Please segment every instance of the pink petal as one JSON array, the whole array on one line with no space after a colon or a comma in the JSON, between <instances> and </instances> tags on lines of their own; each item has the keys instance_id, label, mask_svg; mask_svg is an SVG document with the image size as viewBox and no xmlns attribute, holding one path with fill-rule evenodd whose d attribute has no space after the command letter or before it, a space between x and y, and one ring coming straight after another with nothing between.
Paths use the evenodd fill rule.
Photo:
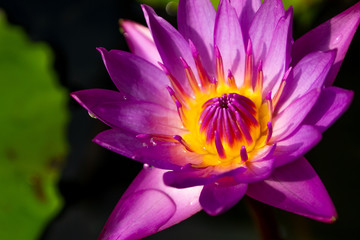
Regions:
<instances>
[{"instance_id":1,"label":"pink petal","mask_svg":"<svg viewBox=\"0 0 360 240\"><path fill-rule=\"evenodd\" d=\"M263 62L269 50L269 49L277 24L281 17L285 16L285 11L281 0L265 0L256 13L249 29L249 35L252 42L254 57L255 65L257 65L261 59Z\"/></svg>"},{"instance_id":2,"label":"pink petal","mask_svg":"<svg viewBox=\"0 0 360 240\"><path fill-rule=\"evenodd\" d=\"M245 42L247 42L249 36L248 35L248 31L251 23L255 14L258 10L261 4L261 0L231 0L231 4L235 9L237 13L241 27L242 28Z\"/></svg>"},{"instance_id":3,"label":"pink petal","mask_svg":"<svg viewBox=\"0 0 360 240\"><path fill-rule=\"evenodd\" d=\"M297 159L306 153L318 143L319 143L322 137L321 132L316 128L312 126L308 125L302 125L297 131L285 139L277 142L277 146L274 153L275 161L275 168L289 163Z\"/></svg>"},{"instance_id":4,"label":"pink petal","mask_svg":"<svg viewBox=\"0 0 360 240\"><path fill-rule=\"evenodd\" d=\"M111 214L99 238L102 240L129 239L140 239L165 229L186 219L201 210L198 198L203 187L198 187L183 189L172 188L164 185L162 181L162 177L165 171L158 169L149 167L145 167L134 180L122 197Z\"/></svg>"},{"instance_id":5,"label":"pink petal","mask_svg":"<svg viewBox=\"0 0 360 240\"><path fill-rule=\"evenodd\" d=\"M134 54L139 56L150 62L155 65L159 62L161 62L161 59L156 47L150 31L147 27L132 21L128 20L121 20L120 25L124 32L124 35L130 49Z\"/></svg>"},{"instance_id":6,"label":"pink petal","mask_svg":"<svg viewBox=\"0 0 360 240\"><path fill-rule=\"evenodd\" d=\"M220 180L220 181L211 184L205 185L203 190L200 196L200 203L205 212L211 215L217 215L222 213L232 208L235 204L239 202L245 194L247 189L247 184L228 185Z\"/></svg>"},{"instance_id":7,"label":"pink petal","mask_svg":"<svg viewBox=\"0 0 360 240\"><path fill-rule=\"evenodd\" d=\"M292 7L286 13L278 22L272 38L271 43L269 47L268 53L264 61L263 67L264 77L264 84L263 97L265 97L268 92L271 91L275 93L279 87L284 74L287 69L288 69L290 61L291 42L292 38Z\"/></svg>"},{"instance_id":8,"label":"pink petal","mask_svg":"<svg viewBox=\"0 0 360 240\"><path fill-rule=\"evenodd\" d=\"M339 70L346 53L360 21L360 3L355 4L355 5L312 30L294 42L292 55L294 64L298 62L307 54L311 52L319 51L337 50L337 54L333 65L325 82L327 86L332 85Z\"/></svg>"},{"instance_id":9,"label":"pink petal","mask_svg":"<svg viewBox=\"0 0 360 240\"><path fill-rule=\"evenodd\" d=\"M253 158L248 160L244 168L247 170L243 172L234 176L235 181L239 183L249 183L263 180L269 177L273 170L275 157L273 155L275 148L276 150L276 145L267 145L255 153Z\"/></svg>"},{"instance_id":10,"label":"pink petal","mask_svg":"<svg viewBox=\"0 0 360 240\"><path fill-rule=\"evenodd\" d=\"M158 134L178 134L182 132L182 124L178 116L177 112L155 103L145 101L125 100L120 93L111 90L95 89L90 89L88 90L84 90L72 93L72 96L85 108L95 116L111 127L123 128L137 133Z\"/></svg>"},{"instance_id":11,"label":"pink petal","mask_svg":"<svg viewBox=\"0 0 360 240\"><path fill-rule=\"evenodd\" d=\"M110 129L100 133L92 140L96 143L103 147L134 160L154 166L158 168L165 169L180 170L182 166L189 163L198 164L200 159L198 154L185 151L181 144L174 142L158 141L154 139L139 139L136 133L130 132L125 129Z\"/></svg>"},{"instance_id":12,"label":"pink petal","mask_svg":"<svg viewBox=\"0 0 360 240\"><path fill-rule=\"evenodd\" d=\"M123 202L114 209L114 214L111 215L99 238L100 239L108 240L113 239L139 239L158 232L160 227L163 225L175 214L176 206L172 199L165 193L161 191L152 189L138 191L123 199Z\"/></svg>"},{"instance_id":13,"label":"pink petal","mask_svg":"<svg viewBox=\"0 0 360 240\"><path fill-rule=\"evenodd\" d=\"M212 166L201 168L195 168L191 167L191 164L186 165L186 166L179 170L174 171L170 171L164 174L164 180L165 184L173 187L180 188L185 188L195 186L211 184L221 178L225 177L234 176L240 174L247 169L241 166L231 165L226 167Z\"/></svg>"},{"instance_id":14,"label":"pink petal","mask_svg":"<svg viewBox=\"0 0 360 240\"><path fill-rule=\"evenodd\" d=\"M139 100L145 100L151 102L161 103L167 106L174 104L165 88L169 85L169 81L166 75L157 67L136 55L118 50L112 50L108 52L105 48L99 48L98 49L102 56L105 65L112 80L120 92L127 97L133 97Z\"/></svg>"},{"instance_id":15,"label":"pink petal","mask_svg":"<svg viewBox=\"0 0 360 240\"><path fill-rule=\"evenodd\" d=\"M222 57L225 73L230 69L234 75L239 87L242 83L244 74L245 64L245 47L243 39L242 32L235 9L230 5L229 0L222 0L219 5L217 11L215 23L214 42L220 51Z\"/></svg>"},{"instance_id":16,"label":"pink petal","mask_svg":"<svg viewBox=\"0 0 360 240\"><path fill-rule=\"evenodd\" d=\"M273 142L277 142L281 140L286 138L290 134L301 124L304 119L308 114L316 102L320 94L320 89L313 89L306 94L292 102L286 109L276 115L273 120L273 133L272 137L270 141Z\"/></svg>"},{"instance_id":17,"label":"pink petal","mask_svg":"<svg viewBox=\"0 0 360 240\"><path fill-rule=\"evenodd\" d=\"M315 88L321 88L332 65L336 55L335 51L322 52L318 51L319 52L314 52L307 55L296 65L286 81L286 84L278 105L279 109L278 111L282 111L291 103L296 99Z\"/></svg>"},{"instance_id":18,"label":"pink petal","mask_svg":"<svg viewBox=\"0 0 360 240\"><path fill-rule=\"evenodd\" d=\"M284 210L315 219L319 221L332 222L336 220L337 214L333 204L323 184L318 176L306 159L302 157L300 159L276 169L270 178L262 182L253 183L248 185L247 195L259 201Z\"/></svg>"},{"instance_id":19,"label":"pink petal","mask_svg":"<svg viewBox=\"0 0 360 240\"><path fill-rule=\"evenodd\" d=\"M328 87L323 90L317 102L310 113L309 113L307 117L304 121L305 124L309 124L314 125L322 132L324 131L338 119L347 109L352 101L354 93L353 91L343 89L335 87Z\"/></svg>"},{"instance_id":20,"label":"pink petal","mask_svg":"<svg viewBox=\"0 0 360 240\"><path fill-rule=\"evenodd\" d=\"M210 184L224 177L232 177L238 183L247 183L265 179L270 176L271 172L272 172L274 160L273 153L276 146L272 145L273 146L268 146L260 150L254 155L253 159L249 160L245 165L234 164L226 166L210 166L202 168L194 168L189 164L179 170L171 171L164 174L164 180L166 185L172 186L178 188L184 188L193 186Z\"/></svg>"},{"instance_id":21,"label":"pink petal","mask_svg":"<svg viewBox=\"0 0 360 240\"><path fill-rule=\"evenodd\" d=\"M176 79L180 82L182 86L188 94L192 94L191 89L186 77L183 64L180 59L181 56L187 63L194 72L196 67L188 41L170 24L162 18L156 15L155 11L150 7L142 4L142 6L147 23L151 31L156 45L160 55L165 65Z\"/></svg>"},{"instance_id":22,"label":"pink petal","mask_svg":"<svg viewBox=\"0 0 360 240\"><path fill-rule=\"evenodd\" d=\"M184 0L179 2L177 19L179 32L184 36L185 40L189 39L193 42L197 49L200 55L205 68L207 72L211 74L214 68L214 56L213 35L214 37L215 12L214 8L212 4L209 0Z\"/></svg>"}]
</instances>

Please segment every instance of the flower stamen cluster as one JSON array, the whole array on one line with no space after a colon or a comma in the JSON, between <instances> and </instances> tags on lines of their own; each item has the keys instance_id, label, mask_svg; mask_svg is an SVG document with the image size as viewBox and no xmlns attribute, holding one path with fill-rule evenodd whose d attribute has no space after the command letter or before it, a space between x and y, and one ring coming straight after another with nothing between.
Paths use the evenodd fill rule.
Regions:
<instances>
[{"instance_id":1,"label":"flower stamen cluster","mask_svg":"<svg viewBox=\"0 0 360 240\"><path fill-rule=\"evenodd\" d=\"M229 68L226 79L224 73L223 61L219 50L215 45L216 65L216 78L210 80L209 75L204 69L195 45L189 41L196 67L197 78L194 72L184 59L180 57L191 92L186 92L180 83L163 64L159 63L172 84L167 89L176 106L180 120L187 132L181 136L179 135L163 137L153 133L152 137L162 141L176 141L184 146L185 151L200 153L203 157L201 163L192 165L197 168L211 165L244 164L248 158L248 154L264 147L270 140L272 133L272 115L283 90L291 68L286 71L278 91L272 99L270 91L263 100L263 74L261 61L254 75L253 68L252 46L250 40L247 48L245 70L241 87L236 85L237 81Z\"/></svg>"}]
</instances>

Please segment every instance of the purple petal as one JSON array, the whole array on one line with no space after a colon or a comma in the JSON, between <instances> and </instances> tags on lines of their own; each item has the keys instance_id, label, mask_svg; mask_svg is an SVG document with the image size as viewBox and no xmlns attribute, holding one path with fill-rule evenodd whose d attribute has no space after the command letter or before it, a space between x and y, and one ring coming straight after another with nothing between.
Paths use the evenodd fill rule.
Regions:
<instances>
[{"instance_id":1,"label":"purple petal","mask_svg":"<svg viewBox=\"0 0 360 240\"><path fill-rule=\"evenodd\" d=\"M93 141L103 147L127 157L140 162L149 164L151 166L164 169L180 170L181 167L189 163L198 164L201 159L200 159L198 154L185 151L181 144L174 142L158 141L155 139L140 139L136 137L137 133L128 132L124 129L111 129L102 132L95 137Z\"/></svg>"},{"instance_id":2,"label":"purple petal","mask_svg":"<svg viewBox=\"0 0 360 240\"><path fill-rule=\"evenodd\" d=\"M243 39L242 33L235 9L230 5L229 0L222 0L219 4L216 16L214 38L214 42L220 51L222 57L225 73L230 69L234 76L240 76L235 78L237 81L238 86L241 86L243 79L245 67L245 47Z\"/></svg>"},{"instance_id":3,"label":"purple petal","mask_svg":"<svg viewBox=\"0 0 360 240\"><path fill-rule=\"evenodd\" d=\"M107 220L111 223L106 224L103 231L99 237L99 239L109 240L112 239L139 239L158 232L160 227L163 225L175 214L176 206L172 199L165 193L158 190L149 189L138 191L125 198L121 204L114 209L114 214Z\"/></svg>"},{"instance_id":4,"label":"purple petal","mask_svg":"<svg viewBox=\"0 0 360 240\"><path fill-rule=\"evenodd\" d=\"M281 141L277 142L277 146L274 153L275 159L275 168L289 163L297 159L306 153L318 143L319 143L322 137L321 132L316 128L312 126L308 125L302 125L297 131L285 139Z\"/></svg>"},{"instance_id":5,"label":"purple petal","mask_svg":"<svg viewBox=\"0 0 360 240\"><path fill-rule=\"evenodd\" d=\"M308 114L316 102L320 94L320 89L313 89L306 94L292 102L286 109L276 115L273 120L273 133L270 142L276 142L280 140L285 139L290 134L301 124L304 119Z\"/></svg>"},{"instance_id":6,"label":"purple petal","mask_svg":"<svg viewBox=\"0 0 360 240\"><path fill-rule=\"evenodd\" d=\"M301 60L306 55L311 52L318 51L326 51L336 49L337 53L334 63L325 82L327 86L332 84L339 70L346 53L360 21L360 3L355 4L355 5L312 30L294 42L292 55L293 57L293 63L295 64Z\"/></svg>"},{"instance_id":7,"label":"purple petal","mask_svg":"<svg viewBox=\"0 0 360 240\"><path fill-rule=\"evenodd\" d=\"M211 184L205 185L201 193L200 198L200 203L205 212L213 216L220 214L232 208L235 204L239 202L245 194L247 189L247 184L242 184L232 185L224 184L220 181Z\"/></svg>"},{"instance_id":8,"label":"purple petal","mask_svg":"<svg viewBox=\"0 0 360 240\"><path fill-rule=\"evenodd\" d=\"M145 100L151 102L163 103L166 106L174 104L165 88L169 85L169 81L166 75L157 67L143 59L133 54L117 50L112 50L108 52L105 48L99 48L98 49L102 56L105 65L112 80L120 92L127 97L133 97L139 100Z\"/></svg>"},{"instance_id":9,"label":"purple petal","mask_svg":"<svg viewBox=\"0 0 360 240\"><path fill-rule=\"evenodd\" d=\"M292 40L292 7L286 13L284 17L279 20L275 29L268 52L263 64L264 80L264 88L263 93L266 94L270 91L274 92L278 89L282 79L285 72L289 68L290 59L291 43L288 42ZM290 47L283 47L288 46Z\"/></svg>"},{"instance_id":10,"label":"purple petal","mask_svg":"<svg viewBox=\"0 0 360 240\"><path fill-rule=\"evenodd\" d=\"M243 32L244 42L247 42L248 38L249 38L248 33L249 28L255 14L258 10L261 4L261 0L231 0L231 4L235 9L237 13L241 27Z\"/></svg>"},{"instance_id":11,"label":"purple petal","mask_svg":"<svg viewBox=\"0 0 360 240\"><path fill-rule=\"evenodd\" d=\"M130 49L134 54L139 56L155 65L159 62L161 62L161 59L156 47L150 31L147 27L132 21L128 20L121 20L120 23L122 29L123 29L124 33L123 33Z\"/></svg>"},{"instance_id":12,"label":"purple petal","mask_svg":"<svg viewBox=\"0 0 360 240\"><path fill-rule=\"evenodd\" d=\"M98 106L103 106L98 110L108 110L102 107L109 105L111 110L111 104L115 102L118 106L121 102L125 101L124 97L118 92L110 90L102 89L91 89L87 90L81 90L70 94L76 101L90 113L94 116L102 121L106 124L110 126L116 126L118 121L116 121L116 114L110 114L112 115L106 114L99 114L97 110Z\"/></svg>"},{"instance_id":13,"label":"purple petal","mask_svg":"<svg viewBox=\"0 0 360 240\"><path fill-rule=\"evenodd\" d=\"M183 64L179 58L182 57L194 72L196 67L189 44L179 32L170 24L162 18L156 15L155 11L150 7L142 4L142 6L147 23L151 31L156 45L163 62L167 68L172 74L182 85L182 86L188 94L192 93L191 89L186 77L184 69Z\"/></svg>"},{"instance_id":14,"label":"purple petal","mask_svg":"<svg viewBox=\"0 0 360 240\"><path fill-rule=\"evenodd\" d=\"M284 109L292 102L296 99L315 88L321 88L332 65L336 55L335 51L322 52L314 52L307 55L296 65L290 75L286 81L286 84L278 105L281 112Z\"/></svg>"},{"instance_id":15,"label":"purple petal","mask_svg":"<svg viewBox=\"0 0 360 240\"><path fill-rule=\"evenodd\" d=\"M254 57L255 65L256 67L260 60L264 61L269 49L277 24L281 17L284 17L285 11L281 0L265 0L256 13L249 29L249 35L252 42Z\"/></svg>"},{"instance_id":16,"label":"purple petal","mask_svg":"<svg viewBox=\"0 0 360 240\"><path fill-rule=\"evenodd\" d=\"M182 124L176 111L168 109L163 106L153 103L144 101L124 100L120 93L111 90L95 89L90 89L88 90L84 90L72 93L72 96L85 108L95 116L111 127L123 128L137 133L160 134L178 134L182 132L181 128Z\"/></svg>"},{"instance_id":17,"label":"purple petal","mask_svg":"<svg viewBox=\"0 0 360 240\"><path fill-rule=\"evenodd\" d=\"M276 149L276 145L268 145L259 150L254 150L254 152L251 152L251 155L248 161L246 161L246 171L243 172L234 176L235 181L242 183L249 183L264 180L270 176L273 170L274 164L274 158L273 154L275 149Z\"/></svg>"},{"instance_id":18,"label":"purple petal","mask_svg":"<svg viewBox=\"0 0 360 240\"><path fill-rule=\"evenodd\" d=\"M194 168L188 165L179 170L173 171L168 172L164 174L164 180L165 184L173 187L180 188L184 188L201 185L205 185L210 184L223 177L239 175L247 169L241 166L237 166L233 165L224 167L215 166L211 166L202 168Z\"/></svg>"},{"instance_id":19,"label":"purple petal","mask_svg":"<svg viewBox=\"0 0 360 240\"><path fill-rule=\"evenodd\" d=\"M206 70L211 74L214 68L213 65L214 61L213 43L215 16L216 13L212 4L209 0L183 0L179 2L177 20L178 18L178 26L179 32L183 35L186 40L190 39L196 47L201 57L203 63Z\"/></svg>"},{"instance_id":20,"label":"purple petal","mask_svg":"<svg viewBox=\"0 0 360 240\"><path fill-rule=\"evenodd\" d=\"M270 178L262 182L253 183L248 185L247 195L259 201L284 210L315 219L319 221L332 222L336 220L337 214L333 204L323 184L318 176L306 159L302 157L300 159L276 169Z\"/></svg>"},{"instance_id":21,"label":"purple petal","mask_svg":"<svg viewBox=\"0 0 360 240\"><path fill-rule=\"evenodd\" d=\"M98 239L104 240L127 239L140 239L165 229L186 219L201 210L199 202L199 197L202 187L198 187L182 189L171 188L163 184L162 178L165 171L158 169L149 167L145 167L134 180L122 197L111 214Z\"/></svg>"},{"instance_id":22,"label":"purple petal","mask_svg":"<svg viewBox=\"0 0 360 240\"><path fill-rule=\"evenodd\" d=\"M304 121L305 124L309 124L314 125L322 132L324 131L332 124L346 111L350 104L353 98L354 93L351 91L335 87L328 87L323 90L317 102L307 117Z\"/></svg>"}]
</instances>

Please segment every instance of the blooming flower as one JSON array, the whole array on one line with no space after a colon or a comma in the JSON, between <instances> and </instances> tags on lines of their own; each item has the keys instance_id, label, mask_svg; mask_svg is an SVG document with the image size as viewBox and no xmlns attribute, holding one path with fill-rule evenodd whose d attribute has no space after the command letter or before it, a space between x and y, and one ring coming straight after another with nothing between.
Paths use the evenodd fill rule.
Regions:
<instances>
[{"instance_id":1,"label":"blooming flower","mask_svg":"<svg viewBox=\"0 0 360 240\"><path fill-rule=\"evenodd\" d=\"M100 237L104 239L137 239L160 231L185 219L202 209L213 216L230 209L245 195L270 205L324 222L333 222L337 216L334 206L320 179L303 155L320 141L322 134L349 106L353 95L351 91L331 86L339 69L360 20L360 2L352 7L316 28L294 42L292 38L292 7L285 11L281 0L265 0L263 4L258 0L221 0L216 13L209 0L180 0L178 11L178 30L156 14L149 6L142 6L149 29L125 19L121 24L132 53L115 50L109 51L99 48L108 72L119 92L99 89L84 90L73 93L73 97L92 114L112 128L95 136L94 141L104 147L145 164L143 169L122 197L107 222Z\"/></svg>"}]
</instances>

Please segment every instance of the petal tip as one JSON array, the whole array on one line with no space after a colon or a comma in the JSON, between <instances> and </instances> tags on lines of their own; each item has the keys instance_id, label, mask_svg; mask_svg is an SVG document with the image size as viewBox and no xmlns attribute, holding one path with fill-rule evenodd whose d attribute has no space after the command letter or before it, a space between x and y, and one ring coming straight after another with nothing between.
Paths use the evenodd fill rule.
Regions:
<instances>
[{"instance_id":1,"label":"petal tip","mask_svg":"<svg viewBox=\"0 0 360 240\"><path fill-rule=\"evenodd\" d=\"M69 93L70 96L76 100L77 96L77 92L73 92Z\"/></svg>"},{"instance_id":2,"label":"petal tip","mask_svg":"<svg viewBox=\"0 0 360 240\"><path fill-rule=\"evenodd\" d=\"M338 217L337 214L336 216L332 216L330 219L329 223L335 223L337 221Z\"/></svg>"},{"instance_id":3,"label":"petal tip","mask_svg":"<svg viewBox=\"0 0 360 240\"><path fill-rule=\"evenodd\" d=\"M118 21L118 22L121 28L122 26L123 28L124 22L125 24L127 20L126 20L122 18L121 17Z\"/></svg>"},{"instance_id":4,"label":"petal tip","mask_svg":"<svg viewBox=\"0 0 360 240\"><path fill-rule=\"evenodd\" d=\"M104 227L98 239L141 239L145 237L158 232L160 228L170 220L174 215L176 211L176 204L172 198L164 191L156 189L142 189L144 190L139 190L124 196L119 202L113 211ZM141 210L145 208L145 212Z\"/></svg>"},{"instance_id":5,"label":"petal tip","mask_svg":"<svg viewBox=\"0 0 360 240\"><path fill-rule=\"evenodd\" d=\"M154 14L155 13L153 9L154 8L152 8L149 6L145 4L141 4L141 7L145 15L146 16L150 14Z\"/></svg>"},{"instance_id":6,"label":"petal tip","mask_svg":"<svg viewBox=\"0 0 360 240\"><path fill-rule=\"evenodd\" d=\"M212 216L216 216L224 212L226 211L222 208L218 208L214 210L205 208L203 209L208 215Z\"/></svg>"},{"instance_id":7,"label":"petal tip","mask_svg":"<svg viewBox=\"0 0 360 240\"><path fill-rule=\"evenodd\" d=\"M334 215L330 217L318 218L314 218L314 219L325 223L332 224L333 224L337 221L338 217L336 211Z\"/></svg>"},{"instance_id":8,"label":"petal tip","mask_svg":"<svg viewBox=\"0 0 360 240\"><path fill-rule=\"evenodd\" d=\"M79 91L73 92L69 94L72 98L76 101L86 109L88 110L88 107L84 103L82 99L82 92L81 90Z\"/></svg>"},{"instance_id":9,"label":"petal tip","mask_svg":"<svg viewBox=\"0 0 360 240\"><path fill-rule=\"evenodd\" d=\"M100 52L101 55L103 55L108 52L104 47L97 47L96 50Z\"/></svg>"}]
</instances>

